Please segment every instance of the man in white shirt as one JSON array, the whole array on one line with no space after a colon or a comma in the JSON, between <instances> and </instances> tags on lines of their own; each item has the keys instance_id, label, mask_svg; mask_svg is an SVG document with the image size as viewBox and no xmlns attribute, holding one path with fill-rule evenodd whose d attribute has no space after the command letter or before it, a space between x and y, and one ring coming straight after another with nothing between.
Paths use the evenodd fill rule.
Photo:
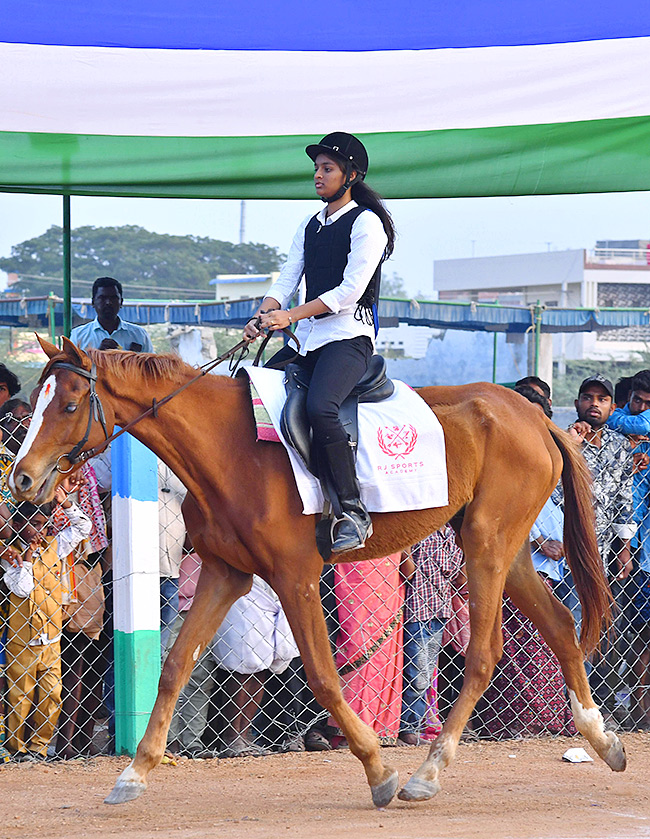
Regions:
<instances>
[{"instance_id":1,"label":"man in white shirt","mask_svg":"<svg viewBox=\"0 0 650 839\"><path fill-rule=\"evenodd\" d=\"M110 277L101 277L94 282L92 292L92 303L97 315L95 319L72 330L70 338L80 349L84 350L89 347L99 349L113 349L118 348L134 351L154 352L150 337L143 327L123 320L118 316L123 303L122 287L118 280Z\"/></svg>"}]
</instances>

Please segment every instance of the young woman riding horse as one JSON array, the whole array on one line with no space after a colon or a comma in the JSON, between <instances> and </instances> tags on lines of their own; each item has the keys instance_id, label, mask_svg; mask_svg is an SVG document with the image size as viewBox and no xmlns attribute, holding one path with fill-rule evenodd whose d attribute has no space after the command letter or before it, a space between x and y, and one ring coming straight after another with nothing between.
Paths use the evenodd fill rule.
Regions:
<instances>
[{"instance_id":1,"label":"young woman riding horse","mask_svg":"<svg viewBox=\"0 0 650 839\"><path fill-rule=\"evenodd\" d=\"M296 334L301 343L300 355L293 359L310 378L306 407L313 432L314 449L318 453L319 469L327 468L342 511L334 526L333 553L363 548L372 531L371 519L360 497L353 452L347 435L339 419L339 407L366 372L373 352L376 332L376 302L378 298L381 264L393 251L395 232L390 215L379 196L363 182L368 168L368 155L361 141L345 132L333 132L305 150L314 163L316 192L326 205L317 215L308 217L300 226L294 238L286 264L243 333L252 341L265 330L284 329L298 322ZM286 308L295 294L304 274L306 284L306 302L287 312Z\"/></svg>"}]
</instances>

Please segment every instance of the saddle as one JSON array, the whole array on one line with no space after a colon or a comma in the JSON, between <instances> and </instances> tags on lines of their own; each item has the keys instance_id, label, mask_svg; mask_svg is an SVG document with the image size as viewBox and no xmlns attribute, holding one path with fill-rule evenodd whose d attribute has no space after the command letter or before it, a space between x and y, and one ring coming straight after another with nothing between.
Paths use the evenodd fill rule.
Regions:
<instances>
[{"instance_id":1,"label":"saddle","mask_svg":"<svg viewBox=\"0 0 650 839\"><path fill-rule=\"evenodd\" d=\"M285 387L287 396L280 420L281 431L288 444L294 448L310 472L319 478L316 452L312 450L312 430L306 413L306 400L310 377L295 363L289 363L285 368ZM339 417L355 451L358 443L358 403L363 402L379 402L391 396L395 389L394 383L387 377L385 359L378 355L373 355L366 373L340 407Z\"/></svg>"}]
</instances>

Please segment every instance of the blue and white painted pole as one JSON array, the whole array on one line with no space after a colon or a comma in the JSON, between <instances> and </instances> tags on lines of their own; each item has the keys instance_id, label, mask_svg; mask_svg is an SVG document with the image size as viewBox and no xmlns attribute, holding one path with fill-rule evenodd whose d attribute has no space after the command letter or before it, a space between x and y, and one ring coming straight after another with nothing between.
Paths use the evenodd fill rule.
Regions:
<instances>
[{"instance_id":1,"label":"blue and white painted pole","mask_svg":"<svg viewBox=\"0 0 650 839\"><path fill-rule=\"evenodd\" d=\"M144 733L156 698L160 671L160 604L157 458L153 453L133 437L125 433L112 443L112 520L114 604L115 701L116 713L116 753L134 755L137 745Z\"/></svg>"}]
</instances>

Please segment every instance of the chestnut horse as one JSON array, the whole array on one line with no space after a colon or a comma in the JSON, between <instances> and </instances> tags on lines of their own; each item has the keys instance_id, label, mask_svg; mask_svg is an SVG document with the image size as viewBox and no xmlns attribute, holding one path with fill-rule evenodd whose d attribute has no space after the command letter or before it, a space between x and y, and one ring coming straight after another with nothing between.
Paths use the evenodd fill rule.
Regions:
<instances>
[{"instance_id":1,"label":"chestnut horse","mask_svg":"<svg viewBox=\"0 0 650 839\"><path fill-rule=\"evenodd\" d=\"M331 557L333 562L369 559L405 549L452 521L466 557L471 630L463 688L427 758L399 793L401 800L428 800L440 789L439 774L454 756L460 735L502 652L501 611L503 591L534 622L559 659L569 691L576 726L613 771L625 769L625 751L615 734L604 730L602 717L592 699L571 614L548 590L532 568L528 538L531 526L561 475L565 492L565 550L583 606L582 650L592 650L609 615L610 597L595 539L589 472L574 442L518 394L493 384L423 388L418 393L436 412L445 432L449 478L449 505L444 508L373 515L374 533L364 549ZM196 661L234 601L249 590L253 573L267 581L278 594L295 637L314 696L336 718L354 754L363 764L375 806L387 806L398 788L397 772L385 765L375 732L360 721L343 699L331 653L319 595L319 579L323 564L315 544L315 517L304 515L285 449L279 444L258 442L247 380L207 375L133 427L132 433L166 462L189 490L183 511L189 536L203 564L194 602L164 666L150 722L129 767L123 771L106 801L119 804L143 793L148 774L163 758L168 728L176 700ZM62 476L56 468L90 428L90 384L83 372L96 365L96 392L103 406L108 430L125 425L197 373L175 357L117 351L83 351L64 338L62 350L40 341L50 360L42 374L31 427L18 455L9 481L15 497L40 503L50 499ZM99 423L93 421L87 448L105 439Z\"/></svg>"}]
</instances>

